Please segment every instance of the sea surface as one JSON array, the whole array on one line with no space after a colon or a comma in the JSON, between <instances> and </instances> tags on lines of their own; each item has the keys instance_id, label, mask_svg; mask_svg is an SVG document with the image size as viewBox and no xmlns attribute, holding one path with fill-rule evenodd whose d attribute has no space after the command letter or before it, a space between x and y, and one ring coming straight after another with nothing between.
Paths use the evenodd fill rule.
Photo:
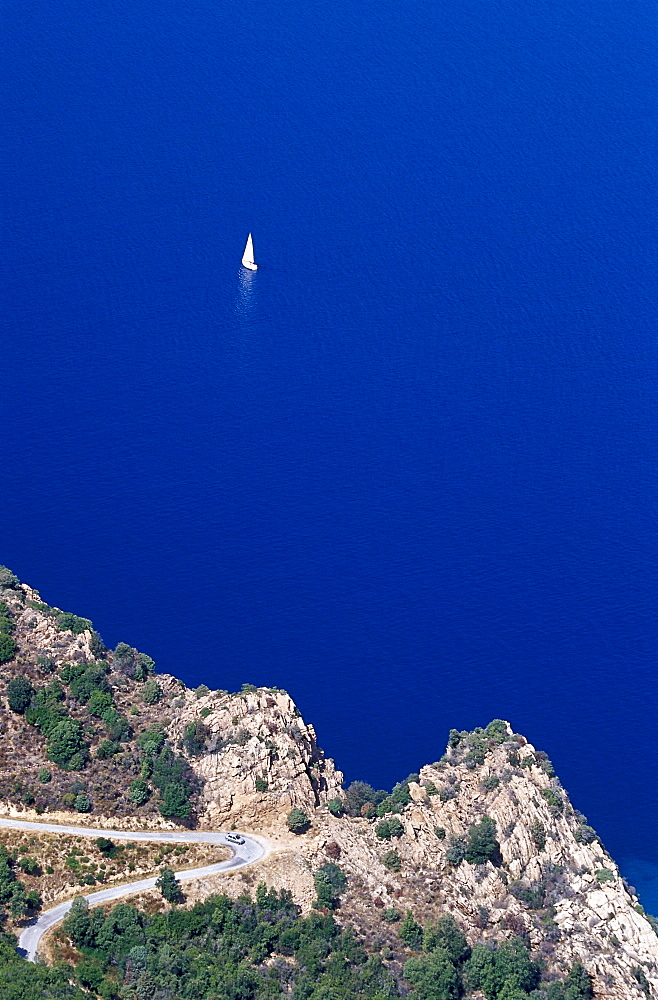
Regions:
<instances>
[{"instance_id":1,"label":"sea surface","mask_svg":"<svg viewBox=\"0 0 658 1000\"><path fill-rule=\"evenodd\" d=\"M91 618L108 644L129 641L190 683L235 690L245 681L287 688L344 774L385 788L443 754L449 728L471 728L502 716L551 757L567 790L654 911L658 912L656 415L657 27L654 3L601 0L413 0L221 0L6 1L3 16L1 180L2 375L0 559L57 606ZM251 229L260 269L251 275L238 262Z\"/></svg>"}]
</instances>

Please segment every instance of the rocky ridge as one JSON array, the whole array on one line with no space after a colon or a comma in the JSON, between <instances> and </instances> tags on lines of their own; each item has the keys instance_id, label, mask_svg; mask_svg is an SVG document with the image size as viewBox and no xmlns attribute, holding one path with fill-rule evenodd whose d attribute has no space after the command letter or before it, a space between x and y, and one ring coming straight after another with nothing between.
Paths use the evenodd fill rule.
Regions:
<instances>
[{"instance_id":1,"label":"rocky ridge","mask_svg":"<svg viewBox=\"0 0 658 1000\"><path fill-rule=\"evenodd\" d=\"M312 871L328 859L337 860L350 877L338 918L355 922L372 939L390 943L393 963L401 946L392 925L381 918L389 911L410 909L421 923L445 911L454 914L471 942L523 935L544 959L549 975L562 975L576 958L592 973L597 997L640 1000L651 990L658 994L658 938L634 894L586 821L573 808L545 756L504 723L471 733L452 733L447 753L407 782L393 813L376 816L373 803L363 808L365 815L335 816L326 808L330 800L349 801L340 773L318 747L313 727L305 723L286 692L248 686L237 694L189 689L173 676L157 674L161 695L157 704L141 707L131 720L137 734L157 722L165 728L169 744L185 758L198 783L195 822L202 827L230 825L268 834L279 844L281 863L271 862L268 880L299 888L298 898L308 906ZM117 707L128 712L141 684L111 651L99 650L99 638L89 629L77 634L55 625L51 612L39 611L41 600L37 592L22 584L1 593L16 620L17 658L1 667L4 682L22 671L37 676L39 659L54 660L54 668L106 658ZM17 758L29 738L36 764L44 762L44 742L30 726L3 706L2 724L13 740L3 746L4 768L19 770ZM498 854L484 862L472 863L462 856L470 831L487 816L494 824ZM312 823L307 833L293 837L284 822L292 806L306 810ZM163 819L147 806L125 810L125 823L164 823ZM393 814L401 822L402 832L385 841L378 834L378 826ZM33 816L33 808L7 794L4 811ZM119 808L88 819L108 825L123 814ZM185 745L185 734L194 723L200 736L192 753ZM47 815L65 816L65 809L46 806ZM391 868L391 851L399 861Z\"/></svg>"}]
</instances>

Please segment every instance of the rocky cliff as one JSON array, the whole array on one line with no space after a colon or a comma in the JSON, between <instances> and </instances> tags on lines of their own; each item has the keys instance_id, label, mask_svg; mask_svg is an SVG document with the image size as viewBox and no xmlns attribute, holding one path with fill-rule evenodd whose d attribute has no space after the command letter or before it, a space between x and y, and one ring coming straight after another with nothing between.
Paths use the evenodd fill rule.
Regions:
<instances>
[{"instance_id":1,"label":"rocky cliff","mask_svg":"<svg viewBox=\"0 0 658 1000\"><path fill-rule=\"evenodd\" d=\"M395 929L395 914L411 910L419 924L448 911L455 916L471 942L522 936L544 960L547 979L563 974L578 959L592 975L597 997L637 1000L658 991L658 940L652 925L593 830L573 808L548 759L502 721L471 733L452 732L445 756L402 783L385 800L366 786L345 790L340 773L318 747L313 727L303 721L291 698L283 690L246 687L235 695L202 687L193 691L170 675L152 675L152 660L128 646L107 651L88 623L43 604L38 592L12 579L0 595L17 647L16 656L0 668L5 684L21 675L33 688L31 708L20 712L1 705L0 790L5 810L63 815L76 794L88 797L94 823L190 823L206 827L232 825L269 834L279 846L280 863L271 865L272 881L286 882L308 906L314 869L327 860L338 861L349 877L339 916L358 925L368 941L398 969L408 954ZM153 787L153 752L145 741L156 730L172 751L180 780L188 782L193 809L184 820L164 811ZM33 706L63 713L77 724L83 749L63 766L53 762L47 727ZM110 708L94 716L93 698L79 672L97 663L91 670ZM296 837L287 830L286 817L292 806L307 812L309 829ZM131 790L141 781L147 786L147 799L139 803ZM43 783L44 764L52 775ZM62 692L51 694L56 680Z\"/></svg>"}]
</instances>

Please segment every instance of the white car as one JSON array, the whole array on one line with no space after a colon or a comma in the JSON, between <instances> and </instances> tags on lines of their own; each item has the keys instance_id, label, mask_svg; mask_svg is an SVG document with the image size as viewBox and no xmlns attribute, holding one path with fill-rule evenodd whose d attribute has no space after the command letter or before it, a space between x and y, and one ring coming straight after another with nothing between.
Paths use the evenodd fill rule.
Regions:
<instances>
[{"instance_id":1,"label":"white car","mask_svg":"<svg viewBox=\"0 0 658 1000\"><path fill-rule=\"evenodd\" d=\"M225 837L226 841L233 844L241 845L245 843L245 839L238 834L228 833Z\"/></svg>"}]
</instances>

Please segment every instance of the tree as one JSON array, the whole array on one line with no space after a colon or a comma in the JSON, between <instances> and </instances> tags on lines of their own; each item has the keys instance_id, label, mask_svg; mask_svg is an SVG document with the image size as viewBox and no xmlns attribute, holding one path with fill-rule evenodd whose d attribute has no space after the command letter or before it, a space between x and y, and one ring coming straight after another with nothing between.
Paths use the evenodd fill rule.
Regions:
<instances>
[{"instance_id":1,"label":"tree","mask_svg":"<svg viewBox=\"0 0 658 1000\"><path fill-rule=\"evenodd\" d=\"M304 811L298 808L293 808L289 813L286 820L288 828L290 831L296 834L302 834L307 830L310 824L310 820Z\"/></svg>"},{"instance_id":2,"label":"tree","mask_svg":"<svg viewBox=\"0 0 658 1000\"><path fill-rule=\"evenodd\" d=\"M404 827L402 823L397 817L394 816L389 819L380 821L375 828L375 832L378 838L382 839L389 840L393 837L398 838L404 833Z\"/></svg>"},{"instance_id":3,"label":"tree","mask_svg":"<svg viewBox=\"0 0 658 1000\"><path fill-rule=\"evenodd\" d=\"M167 867L163 867L159 876L156 880L156 886L160 891L164 899L173 904L180 903L183 897L181 889L179 884L172 869Z\"/></svg>"},{"instance_id":4,"label":"tree","mask_svg":"<svg viewBox=\"0 0 658 1000\"><path fill-rule=\"evenodd\" d=\"M143 805L150 798L150 789L148 783L142 778L137 778L130 785L128 795L129 799L134 805L139 806Z\"/></svg>"},{"instance_id":5,"label":"tree","mask_svg":"<svg viewBox=\"0 0 658 1000\"><path fill-rule=\"evenodd\" d=\"M409 959L404 966L404 977L414 988L414 996L420 1000L456 1000L461 994L461 984L459 974L446 952L439 948L430 953L417 958Z\"/></svg>"},{"instance_id":6,"label":"tree","mask_svg":"<svg viewBox=\"0 0 658 1000\"><path fill-rule=\"evenodd\" d=\"M23 675L18 675L9 681L7 687L8 701L10 709L15 712L20 714L24 713L30 703L35 692L33 687L28 678Z\"/></svg>"},{"instance_id":7,"label":"tree","mask_svg":"<svg viewBox=\"0 0 658 1000\"><path fill-rule=\"evenodd\" d=\"M335 816L338 817L342 816L343 812L343 803L340 798L336 797L331 799L327 802L327 807L330 813Z\"/></svg>"},{"instance_id":8,"label":"tree","mask_svg":"<svg viewBox=\"0 0 658 1000\"><path fill-rule=\"evenodd\" d=\"M520 989L529 992L538 984L540 972L539 965L531 960L528 947L522 939L517 937L498 946L493 943L476 943L473 947L471 955L465 966L467 985L474 990L481 989L487 1000L497 1000L504 987Z\"/></svg>"},{"instance_id":9,"label":"tree","mask_svg":"<svg viewBox=\"0 0 658 1000\"><path fill-rule=\"evenodd\" d=\"M191 806L189 800L189 786L180 782L173 782L164 786L161 792L162 798L159 808L161 815L168 818L176 818L185 819L189 817L191 813Z\"/></svg>"},{"instance_id":10,"label":"tree","mask_svg":"<svg viewBox=\"0 0 658 1000\"><path fill-rule=\"evenodd\" d=\"M452 916L446 914L441 916L434 922L428 922L425 926L423 932L422 946L424 951L430 952L438 948L443 949L448 955L454 964L461 964L470 956L470 949L463 933Z\"/></svg>"},{"instance_id":11,"label":"tree","mask_svg":"<svg viewBox=\"0 0 658 1000\"><path fill-rule=\"evenodd\" d=\"M382 864L390 870L396 872L400 871L402 865L400 856L397 850L394 849L387 852L381 859Z\"/></svg>"},{"instance_id":12,"label":"tree","mask_svg":"<svg viewBox=\"0 0 658 1000\"><path fill-rule=\"evenodd\" d=\"M156 680L149 680L141 687L141 695L142 699L146 705L153 705L160 701L162 695L162 691Z\"/></svg>"},{"instance_id":13,"label":"tree","mask_svg":"<svg viewBox=\"0 0 658 1000\"><path fill-rule=\"evenodd\" d=\"M314 882L317 895L317 899L314 905L318 908L334 908L337 898L347 885L347 878L343 870L336 864L329 862L322 865L314 875Z\"/></svg>"},{"instance_id":14,"label":"tree","mask_svg":"<svg viewBox=\"0 0 658 1000\"><path fill-rule=\"evenodd\" d=\"M15 630L15 622L7 604L4 601L0 600L0 632L1 632L11 635Z\"/></svg>"},{"instance_id":15,"label":"tree","mask_svg":"<svg viewBox=\"0 0 658 1000\"><path fill-rule=\"evenodd\" d=\"M91 621L71 613L62 612L56 615L55 622L57 628L62 631L71 631L75 634L81 634L86 631L93 631L93 626Z\"/></svg>"},{"instance_id":16,"label":"tree","mask_svg":"<svg viewBox=\"0 0 658 1000\"><path fill-rule=\"evenodd\" d=\"M345 795L344 808L346 813L351 816L360 816L363 805L369 802L375 804L380 800L376 791L370 784L362 781L353 781L347 789Z\"/></svg>"},{"instance_id":17,"label":"tree","mask_svg":"<svg viewBox=\"0 0 658 1000\"><path fill-rule=\"evenodd\" d=\"M572 966L564 982L565 991L565 1000L593 1000L594 995L591 977L580 962L575 962Z\"/></svg>"},{"instance_id":18,"label":"tree","mask_svg":"<svg viewBox=\"0 0 658 1000\"><path fill-rule=\"evenodd\" d=\"M18 577L6 566L0 566L0 588L15 589L19 586L20 582Z\"/></svg>"},{"instance_id":19,"label":"tree","mask_svg":"<svg viewBox=\"0 0 658 1000\"><path fill-rule=\"evenodd\" d=\"M161 726L155 725L138 736L137 742L140 748L148 755L154 755L160 752L165 744L165 733Z\"/></svg>"},{"instance_id":20,"label":"tree","mask_svg":"<svg viewBox=\"0 0 658 1000\"><path fill-rule=\"evenodd\" d=\"M0 663L8 662L14 658L18 650L18 646L15 640L9 635L1 631L0 636Z\"/></svg>"},{"instance_id":21,"label":"tree","mask_svg":"<svg viewBox=\"0 0 658 1000\"><path fill-rule=\"evenodd\" d=\"M182 740L182 744L184 748L190 756L198 756L202 754L206 747L206 743L210 736L210 730L198 719L190 722L185 728Z\"/></svg>"},{"instance_id":22,"label":"tree","mask_svg":"<svg viewBox=\"0 0 658 1000\"><path fill-rule=\"evenodd\" d=\"M85 747L82 728L78 721L71 719L65 719L56 725L50 734L47 751L48 759L65 769L76 763L74 759Z\"/></svg>"},{"instance_id":23,"label":"tree","mask_svg":"<svg viewBox=\"0 0 658 1000\"><path fill-rule=\"evenodd\" d=\"M91 800L86 793L81 793L76 796L75 805L76 810L81 813L87 813L92 811L93 807Z\"/></svg>"},{"instance_id":24,"label":"tree","mask_svg":"<svg viewBox=\"0 0 658 1000\"><path fill-rule=\"evenodd\" d=\"M485 816L481 821L470 828L466 847L465 860L471 864L483 864L490 861L495 865L500 865L502 861L499 844L496 839L496 831L495 822L489 817Z\"/></svg>"},{"instance_id":25,"label":"tree","mask_svg":"<svg viewBox=\"0 0 658 1000\"><path fill-rule=\"evenodd\" d=\"M112 695L108 692L103 691L96 689L92 693L87 704L87 710L90 715L101 718L106 710L113 705Z\"/></svg>"},{"instance_id":26,"label":"tree","mask_svg":"<svg viewBox=\"0 0 658 1000\"><path fill-rule=\"evenodd\" d=\"M398 931L398 934L402 941L414 950L419 950L421 946L423 938L423 933L422 929L413 916L412 912L408 909Z\"/></svg>"}]
</instances>

